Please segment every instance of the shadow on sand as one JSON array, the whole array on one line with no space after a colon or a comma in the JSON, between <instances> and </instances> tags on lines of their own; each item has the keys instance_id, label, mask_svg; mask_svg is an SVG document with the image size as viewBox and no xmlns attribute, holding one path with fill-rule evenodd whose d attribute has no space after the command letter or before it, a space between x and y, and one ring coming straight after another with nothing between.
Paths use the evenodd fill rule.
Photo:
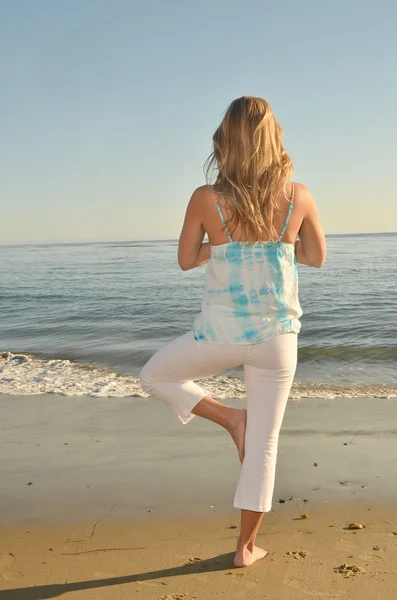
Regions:
<instances>
[{"instance_id":1,"label":"shadow on sand","mask_svg":"<svg viewBox=\"0 0 397 600\"><path fill-rule=\"evenodd\" d=\"M167 569L97 580L89 580L72 583L56 584L33 587L27 587L0 591L0 600L42 600L56 598L68 592L106 587L153 580L158 579L163 579L169 577L190 575L202 572L229 571L236 568L233 563L235 552L231 552L213 557L206 560L198 561L192 564L185 565Z\"/></svg>"}]
</instances>

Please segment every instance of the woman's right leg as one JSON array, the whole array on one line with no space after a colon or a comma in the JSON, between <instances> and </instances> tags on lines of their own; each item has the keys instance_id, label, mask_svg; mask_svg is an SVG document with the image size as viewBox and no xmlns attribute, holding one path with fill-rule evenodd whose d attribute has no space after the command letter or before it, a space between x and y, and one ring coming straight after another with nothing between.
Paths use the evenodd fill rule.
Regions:
<instances>
[{"instance_id":1,"label":"woman's right leg","mask_svg":"<svg viewBox=\"0 0 397 600\"><path fill-rule=\"evenodd\" d=\"M247 421L245 443L245 457L241 469L240 478L234 501L234 506L241 509L241 529L238 547L235 558L235 566L248 566L266 555L266 551L255 546L255 539L264 514L271 510L274 485L279 435L289 394L295 373L297 358L297 334L287 333L260 344L251 347L245 370L245 376L247 391Z\"/></svg>"},{"instance_id":2,"label":"woman's right leg","mask_svg":"<svg viewBox=\"0 0 397 600\"><path fill-rule=\"evenodd\" d=\"M164 401L176 414L183 424L187 424L196 415L212 421L224 427L230 434L238 449L240 461L243 461L246 413L246 409L235 409L214 399L200 386L194 380L214 375L243 363L247 354L247 346L215 344L205 344L195 340L191 331L190 332L172 341L157 352L142 369L140 375L141 387L150 394Z\"/></svg>"}]
</instances>

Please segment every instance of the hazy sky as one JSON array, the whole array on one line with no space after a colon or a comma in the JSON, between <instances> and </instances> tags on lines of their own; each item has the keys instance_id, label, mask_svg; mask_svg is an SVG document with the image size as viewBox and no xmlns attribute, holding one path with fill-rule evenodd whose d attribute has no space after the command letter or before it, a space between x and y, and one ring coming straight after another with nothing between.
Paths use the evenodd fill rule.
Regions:
<instances>
[{"instance_id":1,"label":"hazy sky","mask_svg":"<svg viewBox=\"0 0 397 600\"><path fill-rule=\"evenodd\" d=\"M245 94L266 97L285 132L285 146L295 165L294 179L308 185L317 201L326 233L397 231L396 174L397 152L396 1L337 0L326 1L204 0L197 2L166 0L0 0L0 194L1 200L0 243L123 240L178 237L187 202L194 188L204 183L202 166L211 149L211 137L231 99Z\"/></svg>"}]
</instances>

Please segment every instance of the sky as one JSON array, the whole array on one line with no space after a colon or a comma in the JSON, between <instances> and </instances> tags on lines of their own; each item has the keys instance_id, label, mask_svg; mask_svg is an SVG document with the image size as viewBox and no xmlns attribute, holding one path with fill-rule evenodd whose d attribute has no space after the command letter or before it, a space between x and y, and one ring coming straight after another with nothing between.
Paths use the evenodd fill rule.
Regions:
<instances>
[{"instance_id":1,"label":"sky","mask_svg":"<svg viewBox=\"0 0 397 600\"><path fill-rule=\"evenodd\" d=\"M199 2L152 0L1 0L0 39L0 244L71 242L178 238L187 204L194 189L205 183L202 167L211 150L212 135L230 101L244 94L267 98L284 132L284 142L295 168L293 179L307 185L315 198L326 234L397 231L396 173L397 39L395 32L397 4L394 0L371 2L363 0L314 1L206 0Z\"/></svg>"}]
</instances>

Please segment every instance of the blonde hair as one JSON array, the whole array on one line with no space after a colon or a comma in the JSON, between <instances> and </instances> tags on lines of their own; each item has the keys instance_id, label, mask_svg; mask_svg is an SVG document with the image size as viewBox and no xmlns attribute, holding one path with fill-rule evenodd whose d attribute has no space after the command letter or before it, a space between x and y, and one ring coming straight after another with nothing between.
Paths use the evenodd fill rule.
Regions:
<instances>
[{"instance_id":1,"label":"blonde hair","mask_svg":"<svg viewBox=\"0 0 397 600\"><path fill-rule=\"evenodd\" d=\"M277 209L280 193L284 191L293 171L292 163L285 150L282 143L283 132L277 121L269 104L262 98L247 96L242 96L231 103L227 109L223 119L213 136L213 149L204 166L207 182L211 173L216 170L217 174L213 189L226 197L230 213L227 224L232 233L239 224L247 238L253 242L268 239L275 242L279 237L273 223L275 209Z\"/></svg>"}]
</instances>

